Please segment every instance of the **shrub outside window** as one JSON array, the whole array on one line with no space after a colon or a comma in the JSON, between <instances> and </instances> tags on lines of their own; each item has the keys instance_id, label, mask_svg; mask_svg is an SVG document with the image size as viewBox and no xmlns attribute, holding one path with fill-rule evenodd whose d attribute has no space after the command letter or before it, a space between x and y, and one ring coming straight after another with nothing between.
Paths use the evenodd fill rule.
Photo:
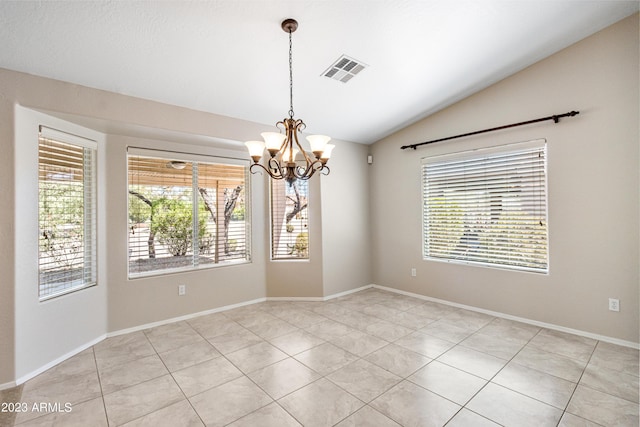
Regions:
<instances>
[{"instance_id":1,"label":"shrub outside window","mask_svg":"<svg viewBox=\"0 0 640 427\"><path fill-rule=\"evenodd\" d=\"M97 142L53 129L41 126L39 137L38 183L39 215L39 299L44 300L95 285L97 280L96 233L96 158Z\"/></svg>"},{"instance_id":2,"label":"shrub outside window","mask_svg":"<svg viewBox=\"0 0 640 427\"><path fill-rule=\"evenodd\" d=\"M247 174L247 161L135 149L130 148L128 158L128 252L129 278L171 271L180 271L250 261Z\"/></svg>"},{"instance_id":3,"label":"shrub outside window","mask_svg":"<svg viewBox=\"0 0 640 427\"><path fill-rule=\"evenodd\" d=\"M423 250L425 259L464 263L544 273L548 273L548 248L546 170L546 140L538 140L492 148L425 158L422 163L423 215Z\"/></svg>"}]
</instances>

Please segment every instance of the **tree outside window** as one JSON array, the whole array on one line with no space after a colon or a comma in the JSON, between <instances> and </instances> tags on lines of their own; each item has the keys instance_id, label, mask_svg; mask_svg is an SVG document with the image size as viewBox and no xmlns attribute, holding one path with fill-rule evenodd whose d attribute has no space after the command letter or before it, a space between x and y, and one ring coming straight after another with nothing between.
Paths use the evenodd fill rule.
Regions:
<instances>
[{"instance_id":1,"label":"tree outside window","mask_svg":"<svg viewBox=\"0 0 640 427\"><path fill-rule=\"evenodd\" d=\"M232 262L249 260L248 237L248 223L246 219L246 166L211 163L199 161L187 162L164 158L129 155L129 276L143 275L166 270L199 268Z\"/></svg>"},{"instance_id":2,"label":"tree outside window","mask_svg":"<svg viewBox=\"0 0 640 427\"><path fill-rule=\"evenodd\" d=\"M38 214L39 218L39 299L46 299L96 284L96 193L95 176L96 142L73 135L68 135L63 132L41 127L39 142Z\"/></svg>"}]
</instances>

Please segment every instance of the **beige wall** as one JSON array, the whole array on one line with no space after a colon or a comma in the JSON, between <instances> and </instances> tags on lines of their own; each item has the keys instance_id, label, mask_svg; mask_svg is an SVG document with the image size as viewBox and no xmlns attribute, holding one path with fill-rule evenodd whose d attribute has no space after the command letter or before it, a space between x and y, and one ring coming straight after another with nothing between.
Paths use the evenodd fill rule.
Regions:
<instances>
[{"instance_id":1,"label":"beige wall","mask_svg":"<svg viewBox=\"0 0 640 427\"><path fill-rule=\"evenodd\" d=\"M506 79L491 87L376 143L372 151L377 161L371 169L371 198L373 246L373 280L378 284L449 301L638 343L639 233L639 97L638 18L636 14ZM420 161L422 157L546 137L548 148L548 184L550 273L545 275L422 260ZM415 150L399 150L404 145L574 110L580 110L580 115L562 120L559 124L548 122L425 146ZM620 298L620 313L608 311L608 297ZM417 278L410 277L410 268L417 268Z\"/></svg>"},{"instance_id":2,"label":"beige wall","mask_svg":"<svg viewBox=\"0 0 640 427\"><path fill-rule=\"evenodd\" d=\"M270 261L267 265L267 291L269 297L303 297L320 298L330 296L371 284L369 221L369 185L366 158L369 146L341 141L331 141L336 145L329 163L330 174L310 181L309 224L310 261ZM265 195L268 190L265 185Z\"/></svg>"},{"instance_id":3,"label":"beige wall","mask_svg":"<svg viewBox=\"0 0 640 427\"><path fill-rule=\"evenodd\" d=\"M33 207L38 205L38 138L33 136L38 134L40 124L97 141L97 184L105 182L105 162L103 136L99 133L23 107L16 107L15 126L16 145L15 150L15 167L18 172L15 177L15 217L14 222L15 238L13 251L15 258L15 375L20 382L35 370L41 369L80 350L104 337L107 325L106 307L107 295L105 286L96 286L60 297L40 302L38 296L38 272L37 268L38 250L38 212ZM98 283L106 283L106 269L99 267L105 265L105 224L101 221L97 225L98 258ZM104 218L106 210L105 193L99 193L97 203L98 218Z\"/></svg>"},{"instance_id":4,"label":"beige wall","mask_svg":"<svg viewBox=\"0 0 640 427\"><path fill-rule=\"evenodd\" d=\"M263 193L258 185L256 191L251 191L252 221L252 262L192 271L131 279L127 279L127 233L117 232L128 228L127 208L127 195L126 153L127 147L145 148L158 150L179 151L197 154L245 158L244 152L221 149L214 149L182 143L115 135L109 135L106 146L106 156L109 167L109 179L106 185L106 191L110 214L106 217L108 234L107 238L108 258L106 262L108 273L108 331L116 331L158 321L265 297L264 223L262 219L265 214ZM186 296L178 296L177 288L181 284L186 285Z\"/></svg>"},{"instance_id":5,"label":"beige wall","mask_svg":"<svg viewBox=\"0 0 640 427\"><path fill-rule=\"evenodd\" d=\"M322 238L323 220L321 210L322 203L320 190L323 177L319 179L312 179L309 183L309 217L309 260L285 260L267 261L267 296L277 298L289 297L310 298L323 298L322 278L323 264ZM264 194L269 194L268 184L264 185ZM267 256L270 260L270 253L267 249Z\"/></svg>"},{"instance_id":6,"label":"beige wall","mask_svg":"<svg viewBox=\"0 0 640 427\"><path fill-rule=\"evenodd\" d=\"M321 181L312 181L311 227L311 261L305 263L269 262L267 179L262 175L252 175L252 263L130 280L126 272L126 220L126 147L130 145L210 155L249 158L241 141L252 139L273 127L102 91L7 70L0 69L0 179L0 241L3 248L0 264L0 388L32 374L108 333L228 305L246 302L270 296L303 297L322 297L328 294L323 283L323 269L332 269L323 259L323 204L330 209L334 199L321 204ZM19 105L36 115L43 113L55 120L64 120L72 126L80 125L103 134L106 140L100 147L100 162L99 197L105 212L98 219L104 238L98 243L102 253L99 262L99 287L54 299L44 310L31 291L37 289L37 255L33 257L33 218L37 218L33 177L29 171L37 162L31 141L27 139L25 148L17 138L13 126L18 119L14 111ZM368 250L366 241L349 242L359 248L334 267L339 270L360 262L361 254ZM358 288L369 283L369 279L361 275L349 283L340 285L341 290ZM363 149L359 144L337 141L339 149L349 153ZM337 176L350 176L349 164L343 161L333 172ZM356 193L368 194L366 179L358 176ZM187 284L187 296L177 297L177 284ZM369 213L365 210L355 214L365 219ZM310 278L301 287L299 276ZM64 327L67 335L57 335ZM22 242L29 242L24 250Z\"/></svg>"},{"instance_id":7,"label":"beige wall","mask_svg":"<svg viewBox=\"0 0 640 427\"><path fill-rule=\"evenodd\" d=\"M14 105L0 95L0 150L3 154L0 158L0 242L2 254L0 258L0 385L7 383L15 379L14 361L14 301L15 297L14 286L14 263L15 259L13 250L14 242L14 194L14 166L13 162L14 152L14 128L13 115ZM0 77L0 85L3 81Z\"/></svg>"},{"instance_id":8,"label":"beige wall","mask_svg":"<svg viewBox=\"0 0 640 427\"><path fill-rule=\"evenodd\" d=\"M333 295L355 288L371 284L371 251L369 201L369 167L367 157L370 147L365 145L351 144L343 144L338 142L333 152L330 165L332 173L323 177L321 182L322 214L323 224L322 233L323 277L324 295Z\"/></svg>"}]
</instances>

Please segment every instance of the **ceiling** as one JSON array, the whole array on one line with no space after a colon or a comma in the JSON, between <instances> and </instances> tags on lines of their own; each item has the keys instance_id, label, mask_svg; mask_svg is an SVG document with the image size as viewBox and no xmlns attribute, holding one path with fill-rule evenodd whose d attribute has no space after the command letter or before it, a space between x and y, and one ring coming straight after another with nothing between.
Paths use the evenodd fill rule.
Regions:
<instances>
[{"instance_id":1,"label":"ceiling","mask_svg":"<svg viewBox=\"0 0 640 427\"><path fill-rule=\"evenodd\" d=\"M637 1L537 0L293 0L123 1L0 1L0 67L184 107L253 121L271 126L286 116L289 109L288 37L279 26L282 20L293 16L300 24L293 37L294 114L305 121L309 133L326 134L338 139L369 144L478 91L538 61L639 10ZM322 76L323 72L343 54L365 63L367 67L346 84Z\"/></svg>"}]
</instances>

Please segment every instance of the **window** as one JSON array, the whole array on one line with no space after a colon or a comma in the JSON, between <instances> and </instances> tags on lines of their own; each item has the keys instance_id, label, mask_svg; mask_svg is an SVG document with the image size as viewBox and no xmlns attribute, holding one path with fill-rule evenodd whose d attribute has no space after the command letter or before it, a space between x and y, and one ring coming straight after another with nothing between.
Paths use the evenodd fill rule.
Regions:
<instances>
[{"instance_id":1,"label":"window","mask_svg":"<svg viewBox=\"0 0 640 427\"><path fill-rule=\"evenodd\" d=\"M544 139L489 149L425 158L422 166L424 259L442 260L539 272L548 272L546 188L546 145Z\"/></svg>"},{"instance_id":2,"label":"window","mask_svg":"<svg viewBox=\"0 0 640 427\"><path fill-rule=\"evenodd\" d=\"M309 230L308 211L309 183L305 180L297 180L289 184L283 180L271 180L271 234L272 260L295 259L309 259Z\"/></svg>"},{"instance_id":3,"label":"window","mask_svg":"<svg viewBox=\"0 0 640 427\"><path fill-rule=\"evenodd\" d=\"M39 299L43 300L96 284L96 155L97 143L93 141L52 129L40 125L39 142L38 170L39 222Z\"/></svg>"},{"instance_id":4,"label":"window","mask_svg":"<svg viewBox=\"0 0 640 427\"><path fill-rule=\"evenodd\" d=\"M247 216L247 169L245 161L135 149L129 149L128 162L129 225L128 230L128 247L129 277L133 277L171 270L186 270L247 261L250 259L249 242L249 220Z\"/></svg>"}]
</instances>

